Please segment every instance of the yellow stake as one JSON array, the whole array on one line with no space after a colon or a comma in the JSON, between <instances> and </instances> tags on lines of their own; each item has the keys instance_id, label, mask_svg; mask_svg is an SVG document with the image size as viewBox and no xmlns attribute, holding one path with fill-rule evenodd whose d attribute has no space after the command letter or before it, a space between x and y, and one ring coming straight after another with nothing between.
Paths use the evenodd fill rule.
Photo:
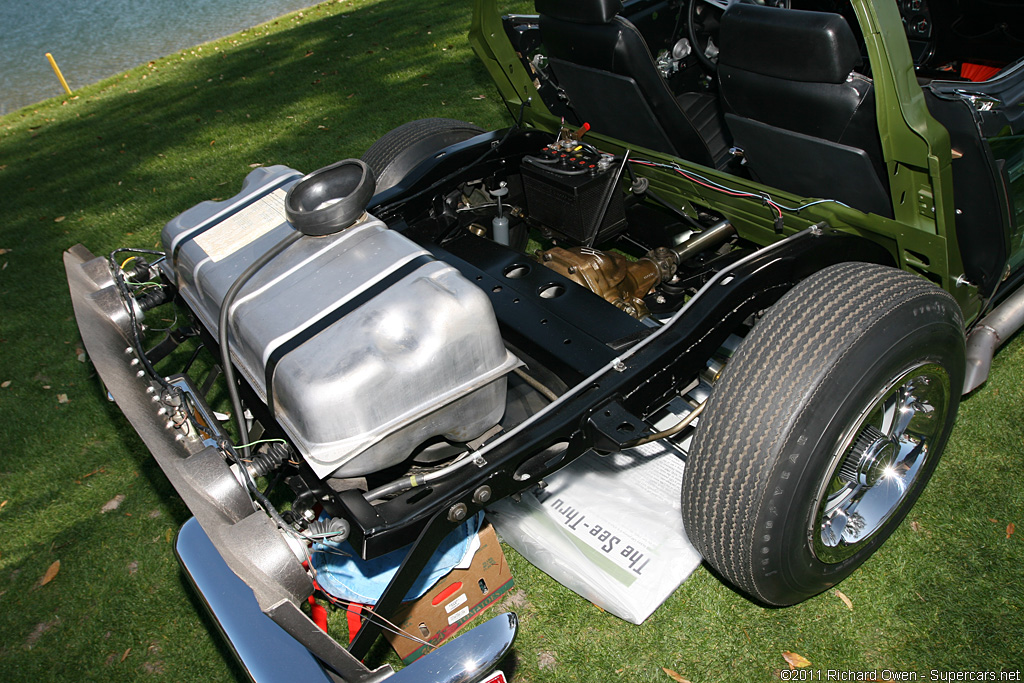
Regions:
<instances>
[{"instance_id":1,"label":"yellow stake","mask_svg":"<svg viewBox=\"0 0 1024 683\"><path fill-rule=\"evenodd\" d=\"M45 55L59 80L68 95L73 94L67 83L51 53L47 52Z\"/></svg>"}]
</instances>

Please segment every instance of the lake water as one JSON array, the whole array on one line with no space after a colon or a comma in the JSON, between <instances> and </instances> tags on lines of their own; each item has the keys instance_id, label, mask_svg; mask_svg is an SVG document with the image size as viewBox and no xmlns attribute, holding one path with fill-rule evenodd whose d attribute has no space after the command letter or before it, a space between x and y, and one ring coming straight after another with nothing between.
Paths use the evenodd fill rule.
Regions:
<instances>
[{"instance_id":1,"label":"lake water","mask_svg":"<svg viewBox=\"0 0 1024 683\"><path fill-rule=\"evenodd\" d=\"M72 89L92 83L135 66L197 44L228 35L298 9L317 4L313 0L0 0L0 115L62 93L62 88L45 57L46 52L52 53Z\"/></svg>"}]
</instances>

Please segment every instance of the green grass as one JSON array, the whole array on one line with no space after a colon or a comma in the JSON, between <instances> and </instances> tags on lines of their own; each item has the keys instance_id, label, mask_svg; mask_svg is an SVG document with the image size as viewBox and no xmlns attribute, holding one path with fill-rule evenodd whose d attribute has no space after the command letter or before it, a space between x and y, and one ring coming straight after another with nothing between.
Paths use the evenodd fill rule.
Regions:
<instances>
[{"instance_id":1,"label":"green grass","mask_svg":"<svg viewBox=\"0 0 1024 683\"><path fill-rule=\"evenodd\" d=\"M123 245L155 246L163 223L201 200L233 195L252 164L284 164L307 171L362 152L382 133L410 119L431 116L457 117L488 128L507 124L507 114L466 44L469 7L438 2L350 0L322 5L223 40L178 53L76 92L74 99L54 99L0 118L0 384L0 582L0 678L5 681L236 680L239 672L178 571L170 540L189 514L116 406L109 404L89 363L79 361L80 343L64 281L60 252L79 241L101 254ZM997 356L990 382L967 401L942 465L909 520L877 556L840 587L853 603L852 612L831 592L791 609L769 610L750 604L701 568L644 626L627 625L568 592L509 550L523 630L509 666L521 681L671 681L661 667L671 668L693 682L778 680L785 650L803 654L817 668L918 670L1020 670L1024 637L1024 530L1007 538L1007 523L1024 523L1024 343L1018 338ZM60 572L46 586L35 586L56 559ZM116 511L100 512L118 494L125 498Z\"/></svg>"}]
</instances>

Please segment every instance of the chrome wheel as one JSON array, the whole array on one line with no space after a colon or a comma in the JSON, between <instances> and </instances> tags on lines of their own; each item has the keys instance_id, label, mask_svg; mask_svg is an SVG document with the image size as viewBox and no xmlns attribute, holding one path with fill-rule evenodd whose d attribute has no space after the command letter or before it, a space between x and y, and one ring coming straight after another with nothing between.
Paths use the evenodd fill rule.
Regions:
<instances>
[{"instance_id":1,"label":"chrome wheel","mask_svg":"<svg viewBox=\"0 0 1024 683\"><path fill-rule=\"evenodd\" d=\"M879 265L843 262L826 268L799 283L764 314L744 340L717 381L692 442L681 489L681 511L688 538L715 570L759 603L789 606L835 586L875 553L902 522L934 472L955 421L965 368L963 320L954 298L920 276Z\"/></svg>"},{"instance_id":2,"label":"chrome wheel","mask_svg":"<svg viewBox=\"0 0 1024 683\"><path fill-rule=\"evenodd\" d=\"M907 499L913 484L933 454L939 455L935 443L944 434L951 393L949 373L940 365L928 363L910 368L893 379L845 433L833 458L814 505L816 511L809 531L815 556L824 563L839 563L853 555L878 532Z\"/></svg>"}]
</instances>

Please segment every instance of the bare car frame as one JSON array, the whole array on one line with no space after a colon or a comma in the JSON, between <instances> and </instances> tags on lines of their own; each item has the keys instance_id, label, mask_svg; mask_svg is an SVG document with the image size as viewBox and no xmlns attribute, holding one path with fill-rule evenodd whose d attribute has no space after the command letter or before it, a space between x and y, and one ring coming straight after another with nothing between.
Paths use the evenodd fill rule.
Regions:
<instances>
[{"instance_id":1,"label":"bare car frame","mask_svg":"<svg viewBox=\"0 0 1024 683\"><path fill-rule=\"evenodd\" d=\"M681 493L686 532L709 564L750 599L769 605L791 605L833 586L866 560L899 524L931 476L955 419L959 398L984 382L994 349L1024 322L1024 140L1021 129L1024 70L1019 36L998 36L1020 11L993 3L988 39L965 40L955 30L979 9L956 0L876 0L777 2L538 0L535 15L500 15L492 0L476 0L470 38L516 122L494 133L443 118L411 122L382 137L361 159L343 161L307 175L281 165L252 172L235 198L195 206L166 224L160 252L126 248L97 259L79 244L64 256L82 339L105 384L195 516L178 535L178 555L248 670L257 680L478 681L489 675L516 637L516 615L500 615L398 673L361 662L441 540L487 503L522 493L585 452L607 453L694 432ZM347 648L316 627L302 607L314 589L313 546L342 538L365 560L405 547L405 560ZM145 315L159 306L176 306L187 321L161 339L146 334ZM650 425L670 417L676 426L659 432Z\"/></svg>"}]
</instances>

